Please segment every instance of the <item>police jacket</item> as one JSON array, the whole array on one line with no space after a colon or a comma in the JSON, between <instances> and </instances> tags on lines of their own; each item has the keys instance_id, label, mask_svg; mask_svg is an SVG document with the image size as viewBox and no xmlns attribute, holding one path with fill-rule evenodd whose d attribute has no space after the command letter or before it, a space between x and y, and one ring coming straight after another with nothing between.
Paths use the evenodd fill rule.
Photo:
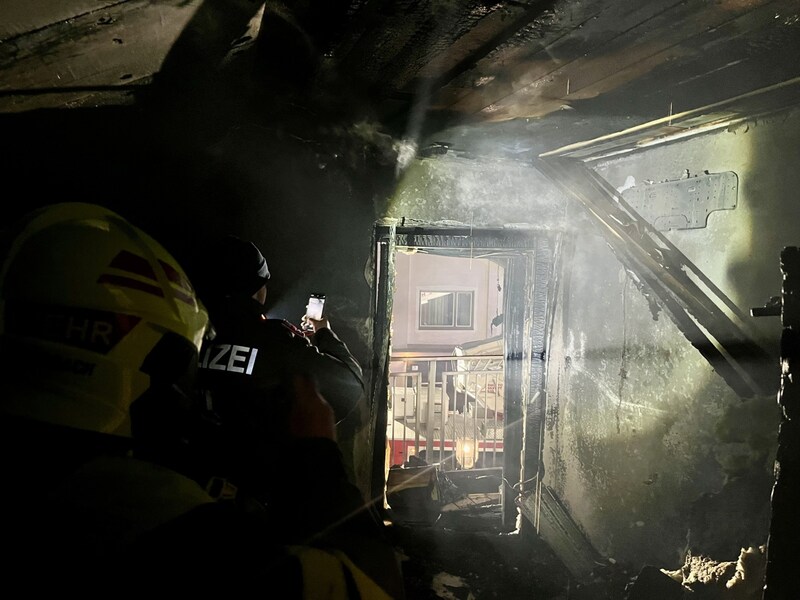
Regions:
<instances>
[{"instance_id":1,"label":"police jacket","mask_svg":"<svg viewBox=\"0 0 800 600\"><path fill-rule=\"evenodd\" d=\"M240 499L246 495L266 504L272 496L282 497L284 487L275 474L275 466L294 459L284 438L292 394L289 389L293 374L310 375L316 382L320 393L332 407L339 422L356 407L364 391L361 368L344 343L330 329L322 329L309 337L287 321L264 318L261 304L248 297L228 297L221 302L208 304L213 326L213 338L206 340L200 352L197 377L198 401L206 412L207 424L189 436L200 469L194 475L199 482L223 496L237 494Z\"/></svg>"},{"instance_id":2,"label":"police jacket","mask_svg":"<svg viewBox=\"0 0 800 600\"><path fill-rule=\"evenodd\" d=\"M362 369L343 341L330 329L322 329L309 336L285 320L267 318L262 314L263 306L250 297L231 296L208 304L213 328L213 338L205 342L200 354L198 380L200 388L210 391L214 402L222 412L228 409L227 403L236 401L243 396L258 396L261 402L272 402L274 407L279 405L283 396L282 389L287 379L296 374L310 374L316 381L320 392L333 409L338 423L355 409L364 391Z\"/></svg>"},{"instance_id":3,"label":"police jacket","mask_svg":"<svg viewBox=\"0 0 800 600\"><path fill-rule=\"evenodd\" d=\"M164 591L224 597L233 593L256 594L261 597L345 600L403 598L404 591L396 555L379 523L366 511L359 491L347 481L335 441L324 439L296 440L295 461L281 470L286 494L275 517L244 511L233 503L214 501L194 480L153 461L137 459L130 439L70 429L0 414L0 461L9 486L0 500L0 529L6 549L4 560L4 583L11 589L32 596L78 592L84 598L130 597ZM308 474L313 472L316 486L308 489Z\"/></svg>"}]
</instances>

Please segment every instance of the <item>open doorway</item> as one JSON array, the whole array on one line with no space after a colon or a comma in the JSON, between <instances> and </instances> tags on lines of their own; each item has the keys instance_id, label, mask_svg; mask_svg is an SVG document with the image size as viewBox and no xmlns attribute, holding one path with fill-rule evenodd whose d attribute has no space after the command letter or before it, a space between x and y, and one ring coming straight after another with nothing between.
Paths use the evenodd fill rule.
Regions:
<instances>
[{"instance_id":1,"label":"open doorway","mask_svg":"<svg viewBox=\"0 0 800 600\"><path fill-rule=\"evenodd\" d=\"M458 521L464 513L495 520L498 529L509 531L518 528L517 497L522 493L535 493L541 457L544 404L543 382L545 327L548 294L554 250L549 233L530 230L392 226L376 228L376 353L380 353L380 380L376 385L376 448L385 447L385 479L379 483L394 514L411 521L432 522L444 516Z\"/></svg>"},{"instance_id":2,"label":"open doorway","mask_svg":"<svg viewBox=\"0 0 800 600\"><path fill-rule=\"evenodd\" d=\"M452 471L502 465L504 363L503 346L503 292L505 259L461 257L417 249L399 248L395 258L395 280L391 327L391 352L389 362L389 397L387 434L391 449L391 466L402 465L417 457Z\"/></svg>"},{"instance_id":3,"label":"open doorway","mask_svg":"<svg viewBox=\"0 0 800 600\"><path fill-rule=\"evenodd\" d=\"M503 297L505 258L471 257L430 249L402 247L396 250L388 384L387 437L390 451L389 504L406 509L402 486L398 491L395 479L406 483L408 469L437 467L436 482L440 512L467 511L473 514L496 514L500 520L500 488L502 484L504 413ZM408 515L414 517L413 506Z\"/></svg>"}]
</instances>

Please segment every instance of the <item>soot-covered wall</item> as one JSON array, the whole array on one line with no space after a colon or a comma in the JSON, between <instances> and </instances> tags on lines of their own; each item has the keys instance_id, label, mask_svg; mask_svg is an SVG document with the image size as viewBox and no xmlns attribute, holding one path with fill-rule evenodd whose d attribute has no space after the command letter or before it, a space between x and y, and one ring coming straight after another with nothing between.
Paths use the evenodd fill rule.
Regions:
<instances>
[{"instance_id":1,"label":"soot-covered wall","mask_svg":"<svg viewBox=\"0 0 800 600\"><path fill-rule=\"evenodd\" d=\"M545 481L557 494L600 554L633 565L653 564L676 569L689 552L733 561L742 547L766 543L779 413L775 396L780 379L777 359L765 394L744 401L696 349L657 300L636 285L636 276L625 269L583 207L521 161L444 157L419 162L405 174L386 214L429 223L456 221L477 227L509 224L564 232L547 363L543 460ZM735 209L712 212L703 228L663 232L745 315L781 292L779 256L782 246L796 244L800 234L797 203L793 199L800 175L797 170L800 113L789 112L626 154L589 165L617 189L709 173L735 172L739 180ZM777 357L780 332L779 318L752 319L748 323L757 341ZM486 137L480 155L490 146Z\"/></svg>"},{"instance_id":2,"label":"soot-covered wall","mask_svg":"<svg viewBox=\"0 0 800 600\"><path fill-rule=\"evenodd\" d=\"M680 566L687 551L731 560L741 548L766 543L774 452L777 441L779 368L776 360L773 380L765 386L774 392L743 401L687 341L662 308L651 306L601 239L585 236L576 239L575 251L564 279L551 358L547 462L548 476L604 554L628 561ZM615 188L691 178L706 173L734 172L739 182L735 208L711 212L704 228L664 231L666 237L716 285L745 315L781 291L780 252L784 246L796 244L800 233L797 204L791 199L798 183L796 164L800 116L796 111L750 121L724 130L653 147L593 165ZM779 318L748 319L753 335L769 351L778 355L780 324Z\"/></svg>"}]
</instances>

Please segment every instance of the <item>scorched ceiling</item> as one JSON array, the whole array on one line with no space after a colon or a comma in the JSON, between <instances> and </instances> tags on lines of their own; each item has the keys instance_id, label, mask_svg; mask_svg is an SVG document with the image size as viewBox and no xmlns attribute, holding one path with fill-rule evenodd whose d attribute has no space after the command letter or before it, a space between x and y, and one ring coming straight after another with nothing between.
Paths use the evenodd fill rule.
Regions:
<instances>
[{"instance_id":1,"label":"scorched ceiling","mask_svg":"<svg viewBox=\"0 0 800 600\"><path fill-rule=\"evenodd\" d=\"M16 0L0 4L0 112L13 113L42 108L127 104L142 97L173 97L201 89L219 102L225 93L277 115L286 107L333 121L374 120L391 133L419 138L451 125L528 119L540 123L593 123L582 131L575 125L552 139L549 149L631 129L638 139L759 114L797 102L800 65L800 4L795 0L564 0L560 1L378 0L261 2L242 0L87 1L83 0L31 2Z\"/></svg>"}]
</instances>

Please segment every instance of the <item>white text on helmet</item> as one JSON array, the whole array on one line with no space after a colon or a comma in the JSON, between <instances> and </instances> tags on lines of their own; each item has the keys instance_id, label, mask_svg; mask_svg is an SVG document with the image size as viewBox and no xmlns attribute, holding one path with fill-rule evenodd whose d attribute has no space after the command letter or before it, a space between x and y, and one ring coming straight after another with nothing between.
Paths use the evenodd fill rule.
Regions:
<instances>
[{"instance_id":1,"label":"white text on helmet","mask_svg":"<svg viewBox=\"0 0 800 600\"><path fill-rule=\"evenodd\" d=\"M8 333L67 345L102 354L106 354L111 350L141 321L141 317L119 313L84 308L41 305L12 302L6 306L7 329Z\"/></svg>"},{"instance_id":2,"label":"white text on helmet","mask_svg":"<svg viewBox=\"0 0 800 600\"><path fill-rule=\"evenodd\" d=\"M63 339L68 342L72 341L88 343L92 345L100 344L104 346L112 346L111 335L113 331L113 324L104 320L94 320L84 317L77 317L70 315L65 317L61 315L49 315L51 326L54 331L61 329Z\"/></svg>"}]
</instances>

